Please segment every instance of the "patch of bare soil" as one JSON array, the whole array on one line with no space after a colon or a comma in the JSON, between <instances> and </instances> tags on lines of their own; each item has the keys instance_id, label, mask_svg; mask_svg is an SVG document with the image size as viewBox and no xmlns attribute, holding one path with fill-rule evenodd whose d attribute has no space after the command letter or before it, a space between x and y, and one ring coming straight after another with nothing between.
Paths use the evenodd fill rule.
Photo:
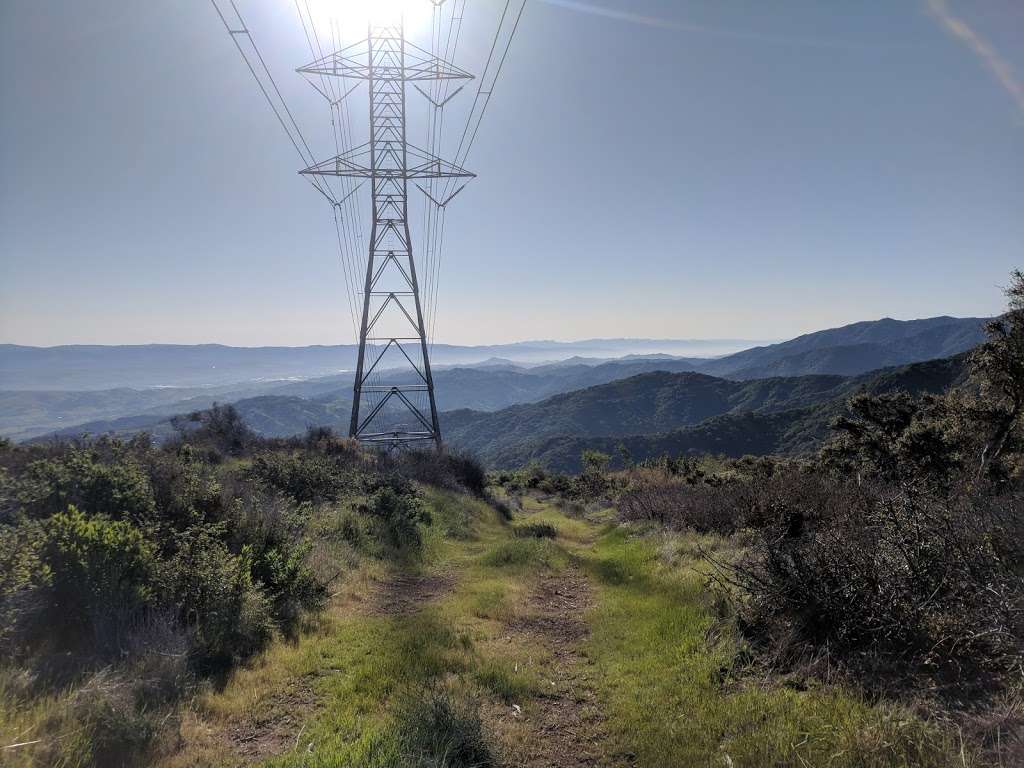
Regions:
<instances>
[{"instance_id":1,"label":"patch of bare soil","mask_svg":"<svg viewBox=\"0 0 1024 768\"><path fill-rule=\"evenodd\" d=\"M454 589L455 579L449 574L419 575L401 574L382 583L367 602L366 610L375 615L404 616L414 613L428 603L438 599Z\"/></svg>"},{"instance_id":2,"label":"patch of bare soil","mask_svg":"<svg viewBox=\"0 0 1024 768\"><path fill-rule=\"evenodd\" d=\"M604 719L597 701L591 678L593 671L581 650L590 632L583 618L592 603L590 583L578 569L571 568L564 573L545 577L530 595L526 613L508 623L509 639L543 645L553 656L542 675L546 690L544 695L521 712L512 714L532 737L512 746L509 764L518 768L587 768L630 765L629 760L621 755L610 755L603 728ZM497 731L503 730L500 720L508 723L509 713L492 711L487 713Z\"/></svg>"},{"instance_id":3,"label":"patch of bare soil","mask_svg":"<svg viewBox=\"0 0 1024 768\"><path fill-rule=\"evenodd\" d=\"M226 728L226 735L235 753L249 764L280 755L295 748L301 735L302 723L307 721L318 704L309 680L301 680L286 690L275 693L265 707L267 715L256 719L233 723Z\"/></svg>"}]
</instances>

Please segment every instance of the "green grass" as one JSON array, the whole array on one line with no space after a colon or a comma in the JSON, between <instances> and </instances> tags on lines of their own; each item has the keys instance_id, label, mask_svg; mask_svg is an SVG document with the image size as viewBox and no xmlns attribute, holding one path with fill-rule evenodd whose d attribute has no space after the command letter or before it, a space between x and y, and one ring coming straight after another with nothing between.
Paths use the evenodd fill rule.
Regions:
<instances>
[{"instance_id":1,"label":"green grass","mask_svg":"<svg viewBox=\"0 0 1024 768\"><path fill-rule=\"evenodd\" d=\"M396 764L394 752L400 745L392 738L402 714L389 705L397 701L404 702L413 690L425 688L435 680L466 671L472 662L472 643L468 636L456 632L433 611L425 611L409 617L362 617L339 626L330 635L307 647L301 665L310 674L319 674L315 690L321 703L320 712L300 740L303 747L270 762L271 766L307 766L311 768L335 766L370 766ZM308 751L308 744L314 745L312 756Z\"/></svg>"},{"instance_id":2,"label":"green grass","mask_svg":"<svg viewBox=\"0 0 1024 768\"><path fill-rule=\"evenodd\" d=\"M633 754L637 768L721 766L962 767L959 742L896 706L871 704L849 690L823 686L803 691L748 677L740 662L741 643L726 630L716 626L696 555L698 544L727 553L736 541L659 534L636 537L630 531L568 518L551 505L530 499L511 527L487 504L455 494L431 491L425 494L435 523L424 532L423 559L401 567L445 572L456 586L412 615L376 616L358 609L375 582L388 578L390 565L369 563L332 606L319 629L293 644L278 643L256 664L238 672L223 691L203 698L196 720L183 729L191 744L167 768L248 765L222 743L204 733L230 731L231 722L267 722L291 714L304 724L284 753L264 764L276 768L461 768L492 765L504 748L511 753L544 736L529 718L546 691L543 681L554 660L550 648L510 641L506 624L526 609L526 599L539 575L575 565L584 569L592 583L594 605L587 617L592 633L582 649L593 667L586 675L594 683L608 734L607 754ZM299 686L310 688L315 705L295 713L279 694ZM515 525L548 524L557 531L557 540L515 537ZM487 743L480 721L497 711L500 743ZM521 707L523 719L508 715L513 705Z\"/></svg>"},{"instance_id":3,"label":"green grass","mask_svg":"<svg viewBox=\"0 0 1024 768\"><path fill-rule=\"evenodd\" d=\"M509 660L501 659L489 659L484 661L473 671L473 678L481 687L492 693L506 704L522 703L540 694L541 688L535 675L520 669Z\"/></svg>"},{"instance_id":4,"label":"green grass","mask_svg":"<svg viewBox=\"0 0 1024 768\"><path fill-rule=\"evenodd\" d=\"M488 566L501 568L505 567L520 568L527 566L534 566L547 567L553 565L559 558L560 553L556 546L549 540L541 539L514 539L498 543L483 557L483 563Z\"/></svg>"},{"instance_id":5,"label":"green grass","mask_svg":"<svg viewBox=\"0 0 1024 768\"><path fill-rule=\"evenodd\" d=\"M484 619L505 620L511 615L510 594L509 587L500 579L490 579L485 583L477 582L471 595L467 596L467 604L472 615L478 618Z\"/></svg>"},{"instance_id":6,"label":"green grass","mask_svg":"<svg viewBox=\"0 0 1024 768\"><path fill-rule=\"evenodd\" d=\"M24 745L5 749L0 754L0 765L11 768L20 768L39 765L44 761L62 762L66 766L85 765L91 756L90 735L84 724L75 716L73 690L49 695L33 696L25 691L24 681L16 679L14 672L0 669L0 738L4 739L0 747L17 744ZM41 734L47 734L54 731L62 738L54 744L49 737L44 744L40 742Z\"/></svg>"},{"instance_id":7,"label":"green grass","mask_svg":"<svg viewBox=\"0 0 1024 768\"><path fill-rule=\"evenodd\" d=\"M664 565L653 542L631 538L623 528L605 534L586 561L598 587L598 604L590 616L592 634L588 647L613 737L636 756L636 766L669 766L962 766L959 744L938 729L891 705L872 705L853 693L833 687L799 691L733 675L739 645L730 637L709 645L713 616L704 591L705 575L691 565L675 569Z\"/></svg>"}]
</instances>

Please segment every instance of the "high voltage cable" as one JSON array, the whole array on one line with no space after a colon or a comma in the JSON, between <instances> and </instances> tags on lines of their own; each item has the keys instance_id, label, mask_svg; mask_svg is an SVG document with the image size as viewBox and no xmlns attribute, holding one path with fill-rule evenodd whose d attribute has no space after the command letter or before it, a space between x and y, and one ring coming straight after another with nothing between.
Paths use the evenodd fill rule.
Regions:
<instances>
[{"instance_id":1,"label":"high voltage cable","mask_svg":"<svg viewBox=\"0 0 1024 768\"><path fill-rule=\"evenodd\" d=\"M234 0L227 0L238 23L238 27L234 28L216 0L210 1L255 80L266 101L304 164L308 165L315 161L314 157L262 56L256 43L237 7ZM329 186L323 185L316 179L310 179L310 183L333 204L335 200ZM245 36L256 56L255 62L238 40ZM260 76L258 69L262 72L277 98L277 104Z\"/></svg>"},{"instance_id":2,"label":"high voltage cable","mask_svg":"<svg viewBox=\"0 0 1024 768\"><path fill-rule=\"evenodd\" d=\"M431 328L436 327L436 287L439 276L440 254L437 249L438 240L436 234L442 207L429 199L424 205L423 251L425 256L425 286L426 324ZM466 0L456 0L452 7L452 14L448 24L447 38L442 56L440 49L442 11L435 5L432 34L432 54L446 61L453 61L461 32ZM444 121L444 106L447 102L451 85L450 81L439 81L433 84L431 98L432 108L428 131L428 152L434 155L439 154L441 133ZM435 183L433 179L427 182L432 197L435 193ZM432 351L434 337L428 332L428 340Z\"/></svg>"},{"instance_id":3,"label":"high voltage cable","mask_svg":"<svg viewBox=\"0 0 1024 768\"><path fill-rule=\"evenodd\" d=\"M356 254L357 242L346 222L354 218L350 200L352 196L351 179L341 179L342 199L334 203L332 212L338 237L339 255L342 262L354 330L357 326L355 307L358 303L354 280L350 278L349 273L357 274L358 258ZM323 51L310 8L308 0L303 0L309 21L308 28L299 1L295 0L295 7L311 54L316 60L324 57ZM339 92L333 80L320 74L320 80L329 104L331 114L332 132L336 153L340 156L342 143L339 139L335 116L335 108L340 100ZM340 208L343 204L348 204L348 214L340 212ZM339 215L342 220L340 228L338 220Z\"/></svg>"},{"instance_id":4,"label":"high voltage cable","mask_svg":"<svg viewBox=\"0 0 1024 768\"><path fill-rule=\"evenodd\" d=\"M353 304L361 316L360 298L364 289L358 279L366 270L369 257L368 253L363 254L363 229L362 208L359 196L354 193L362 183L345 197L349 213L347 220L355 242L352 259L352 279ZM340 122L341 140L343 146L354 146L353 134L346 94L332 100L332 129L335 129L335 118ZM334 50L341 48L341 28L335 17L329 19ZM360 322L359 317L354 317L353 322L358 339ZM376 371L373 375L373 383L380 384L380 373ZM371 344L371 351L375 349L375 345Z\"/></svg>"},{"instance_id":5,"label":"high voltage cable","mask_svg":"<svg viewBox=\"0 0 1024 768\"><path fill-rule=\"evenodd\" d=\"M509 16L512 0L506 1L485 67L480 79L474 102L465 126L454 161L458 165L462 165L471 148L476 136L504 64L510 47L518 28L527 0L517 0L520 9L514 14L515 19L503 52L492 76L490 69L505 20ZM474 117L477 113L477 108L483 99L479 113L474 122Z\"/></svg>"},{"instance_id":6,"label":"high voltage cable","mask_svg":"<svg viewBox=\"0 0 1024 768\"><path fill-rule=\"evenodd\" d=\"M518 29L526 4L526 0L516 0L519 8L510 14L513 4L512 0L506 0L483 72L480 77L478 88L459 143L454 160L455 165L463 166L474 143L486 112L512 43ZM436 306L440 264L443 252L444 224L447 210L435 204L435 213L440 222L433 227L432 237L438 238L435 246L438 277L433 283L433 297L434 315L431 319L431 349L433 345L434 325L436 321ZM492 73L491 69L506 20L513 19L511 29L495 68ZM440 199L445 200L451 192L454 182L450 180L444 186Z\"/></svg>"},{"instance_id":7,"label":"high voltage cable","mask_svg":"<svg viewBox=\"0 0 1024 768\"><path fill-rule=\"evenodd\" d=\"M315 165L315 158L262 55L256 42L242 16L234 0L227 0L238 24L238 28L233 28L217 0L211 0L211 3L257 84L267 103L305 166ZM330 203L336 217L338 208L338 201L328 183L315 177L308 177L310 182ZM351 290L344 250L339 231L339 250L343 267L346 277L346 294ZM254 60L238 40L245 36L255 55ZM349 295L350 316L355 330L355 300ZM260 75L261 71L277 99L276 103Z\"/></svg>"},{"instance_id":8,"label":"high voltage cable","mask_svg":"<svg viewBox=\"0 0 1024 768\"><path fill-rule=\"evenodd\" d=\"M428 297L431 307L429 340L432 351L434 343L437 314L437 300L439 291L440 271L443 255L443 235L447 207L435 206L434 221L432 228L434 263L434 275L432 281L432 290ZM453 6L453 15L445 51L445 58L454 57L461 35L465 11L466 0L461 0L461 5ZM438 120L438 136L443 129L445 113L442 108ZM450 85L446 82L443 97L447 98ZM458 13L458 25L454 23ZM438 237L438 230L442 233ZM452 36L454 30L454 42Z\"/></svg>"}]
</instances>

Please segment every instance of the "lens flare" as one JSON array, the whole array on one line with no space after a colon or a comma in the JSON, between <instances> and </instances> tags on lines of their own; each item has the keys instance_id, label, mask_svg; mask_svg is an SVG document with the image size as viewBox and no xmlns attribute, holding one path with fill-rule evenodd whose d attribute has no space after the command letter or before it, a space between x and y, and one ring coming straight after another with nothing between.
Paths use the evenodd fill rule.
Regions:
<instances>
[{"instance_id":1,"label":"lens flare","mask_svg":"<svg viewBox=\"0 0 1024 768\"><path fill-rule=\"evenodd\" d=\"M309 7L315 25L327 28L333 23L338 25L349 34L355 34L366 29L370 25L394 24L400 21L404 24L406 35L412 35L428 29L434 5L430 0L310 0Z\"/></svg>"}]
</instances>

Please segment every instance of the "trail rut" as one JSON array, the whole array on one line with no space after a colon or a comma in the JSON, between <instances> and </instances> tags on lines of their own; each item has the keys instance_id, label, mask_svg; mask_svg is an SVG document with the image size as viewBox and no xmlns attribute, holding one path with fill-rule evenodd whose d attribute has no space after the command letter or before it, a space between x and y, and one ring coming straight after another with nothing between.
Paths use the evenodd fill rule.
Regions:
<instances>
[{"instance_id":1,"label":"trail rut","mask_svg":"<svg viewBox=\"0 0 1024 768\"><path fill-rule=\"evenodd\" d=\"M622 756L610 755L603 728L604 719L597 700L592 681L593 669L581 648L590 633L583 617L593 601L589 581L574 565L564 572L545 576L534 589L527 602L526 611L508 623L508 635L511 642L523 642L542 645L551 655L550 663L542 672L544 695L530 704L519 716L533 736L527 744L513 746L508 765L518 768L570 768L625 766L630 762Z\"/></svg>"}]
</instances>

